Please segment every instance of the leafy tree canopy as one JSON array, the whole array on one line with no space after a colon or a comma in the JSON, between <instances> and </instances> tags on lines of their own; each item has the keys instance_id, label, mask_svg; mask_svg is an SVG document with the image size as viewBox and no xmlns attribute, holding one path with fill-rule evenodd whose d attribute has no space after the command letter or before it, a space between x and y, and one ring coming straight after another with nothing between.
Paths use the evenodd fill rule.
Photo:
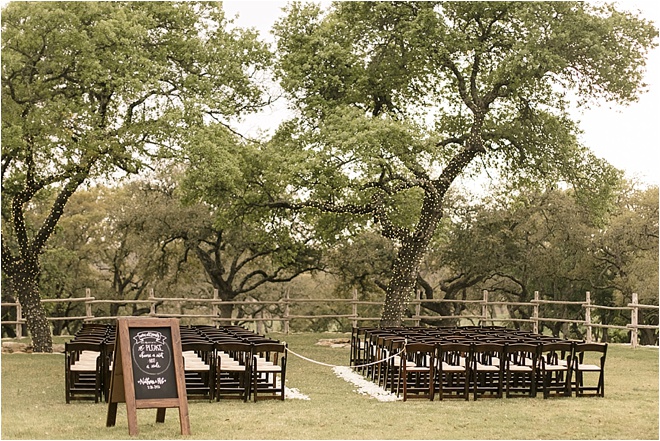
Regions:
<instances>
[{"instance_id":1,"label":"leafy tree canopy","mask_svg":"<svg viewBox=\"0 0 660 441\"><path fill-rule=\"evenodd\" d=\"M2 214L3 218L2 267L26 310L28 325L35 340L35 351L50 350L47 324L38 300L39 256L62 214L65 204L81 183L100 176L110 176L119 170L134 174L154 155L169 154L190 128L210 120L227 125L235 117L261 106L262 87L254 81L255 74L269 64L271 55L251 31L229 30L220 5L211 3L166 2L14 2L6 6L2 15ZM56 192L52 207L38 225L27 226L25 213L41 192Z\"/></svg>"},{"instance_id":2,"label":"leafy tree canopy","mask_svg":"<svg viewBox=\"0 0 660 441\"><path fill-rule=\"evenodd\" d=\"M275 28L278 39L278 74L300 116L284 124L273 142L281 148L293 193L272 205L293 208L311 207L327 211L363 215L378 223L384 235L401 245L387 292L384 324L398 324L403 304L412 287L422 258L443 214L443 199L458 175L495 170L515 186L569 182L583 200L602 210L611 199L620 174L577 142L578 128L567 112L573 96L583 105L604 100L625 103L635 100L644 88L642 77L647 51L656 44L657 30L647 21L606 5L601 7L575 2L336 2L325 13L312 4L293 3Z\"/></svg>"}]
</instances>

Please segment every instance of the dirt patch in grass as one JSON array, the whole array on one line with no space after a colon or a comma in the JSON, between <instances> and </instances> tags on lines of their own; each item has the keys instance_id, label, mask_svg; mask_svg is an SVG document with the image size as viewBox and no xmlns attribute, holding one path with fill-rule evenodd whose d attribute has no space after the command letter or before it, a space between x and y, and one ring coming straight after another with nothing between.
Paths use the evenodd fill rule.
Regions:
<instances>
[{"instance_id":1,"label":"dirt patch in grass","mask_svg":"<svg viewBox=\"0 0 660 441\"><path fill-rule=\"evenodd\" d=\"M350 347L350 339L346 338L337 338L333 339L321 339L315 344L321 346L325 346L335 348L343 348Z\"/></svg>"},{"instance_id":2,"label":"dirt patch in grass","mask_svg":"<svg viewBox=\"0 0 660 441\"><path fill-rule=\"evenodd\" d=\"M33 349L31 345L24 343L9 341L5 341L7 342L2 342L2 353L32 353ZM64 353L64 344L53 344L53 353Z\"/></svg>"}]
</instances>

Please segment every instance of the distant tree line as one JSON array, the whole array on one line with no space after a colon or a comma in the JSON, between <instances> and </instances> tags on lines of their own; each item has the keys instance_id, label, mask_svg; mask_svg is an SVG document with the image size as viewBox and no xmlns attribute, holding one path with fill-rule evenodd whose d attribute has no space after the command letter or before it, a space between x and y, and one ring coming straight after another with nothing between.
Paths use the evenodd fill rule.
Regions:
<instances>
[{"instance_id":1,"label":"distant tree line","mask_svg":"<svg viewBox=\"0 0 660 441\"><path fill-rule=\"evenodd\" d=\"M313 238L330 234L300 220L281 229L277 218L250 223L245 215L224 226L217 224L218 211L204 203L186 201L178 181L184 174L170 173L165 177L155 176L111 186L95 185L79 191L71 198L42 258L41 292L44 298L80 297L88 287L97 299L146 299L150 288L160 297L212 298L215 288L223 301L280 299L285 288L307 298L348 298L355 288L361 300L380 300L396 255L393 244L368 227L353 235L320 242ZM423 299L479 299L484 288L491 293L491 299L515 302L529 302L538 290L544 299L578 301L590 290L593 303L607 307L629 304L633 292L639 294L641 303L658 304L658 187L635 188L631 183L613 202L605 219L595 219L588 209L578 204L571 190L521 190L472 202L465 201L465 195L453 194L445 220L424 261L415 286ZM84 316L84 305L73 302L46 305L48 316ZM139 314L149 312L139 305L118 306L95 305L95 315ZM432 315L456 316L463 312L461 303L422 303ZM603 310L594 319L603 324L624 325L630 320L619 311ZM339 321L327 318L299 325L318 331L343 329ZM547 332L582 338L579 328L546 322ZM569 305L552 306L551 316L575 318L581 313L581 307ZM80 321L53 321L55 334L76 332ZM333 305L309 304L307 314L332 314ZM244 309L225 305L221 310L221 316L241 318ZM625 333L603 330L601 340L626 341ZM529 318L530 310L509 305L508 315L517 318ZM657 312L642 312L640 324L658 324ZM642 344L652 344L657 338L657 331L641 330ZM428 322L437 325L455 325L455 318ZM3 289L3 300L11 297L11 291ZM3 335L12 335L11 327L6 327ZM250 312L259 313L257 305Z\"/></svg>"}]
</instances>

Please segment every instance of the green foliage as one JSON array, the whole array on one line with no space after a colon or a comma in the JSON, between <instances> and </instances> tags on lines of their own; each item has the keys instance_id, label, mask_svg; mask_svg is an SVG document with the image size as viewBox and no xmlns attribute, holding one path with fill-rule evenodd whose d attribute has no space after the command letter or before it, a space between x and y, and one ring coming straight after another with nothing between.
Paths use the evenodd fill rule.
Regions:
<instances>
[{"instance_id":1,"label":"green foliage","mask_svg":"<svg viewBox=\"0 0 660 441\"><path fill-rule=\"evenodd\" d=\"M651 23L608 6L598 7L576 2L337 2L323 12L316 6L292 3L287 16L274 26L278 41L277 69L282 85L299 112L298 119L284 124L272 143L285 151L294 192L281 195L288 203L279 205L358 215L360 221L374 221L399 248L399 257L393 267L386 302L387 325L399 324L402 303L410 294L422 258L441 220L446 193L458 176L467 172L495 171L514 187L536 186L540 189L562 182L570 184L598 218L604 218L621 175L578 143L578 127L566 113L573 95L583 104L599 100L623 103L634 101L644 87L642 80L646 51L655 46L658 32Z\"/></svg>"},{"instance_id":2,"label":"green foliage","mask_svg":"<svg viewBox=\"0 0 660 441\"><path fill-rule=\"evenodd\" d=\"M654 303L658 302L658 187L651 187L643 190L631 188L621 194L607 225L595 234L591 249L602 277L603 288L615 289L621 293L626 301L631 301L631 293L638 293L645 302Z\"/></svg>"},{"instance_id":3,"label":"green foliage","mask_svg":"<svg viewBox=\"0 0 660 441\"><path fill-rule=\"evenodd\" d=\"M457 288L468 290L469 298L480 298L483 288L505 301L529 302L537 290L543 299L582 302L586 291L590 291L593 303L605 306L625 306L630 302L633 292L639 293L640 302L650 304L657 303L658 254L657 187L641 190L631 187L612 203L613 210L608 216L595 222L589 208L582 205L573 191L548 190L544 192L529 189L506 193L488 204L472 206L472 211L454 219L442 241L435 242L422 275L435 283L435 295L453 299ZM604 324L623 325L630 322L629 312L599 309L592 311L592 318ZM542 315L548 317L577 317L583 314L583 308L569 305L542 305ZM532 309L510 306L508 312L512 317L529 318ZM560 324L547 324L555 334L569 331ZM657 323L657 314L647 314L640 322ZM627 333L614 333L609 337L617 336L628 342ZM645 341L654 341L654 332L650 332ZM573 329L574 337L583 337Z\"/></svg>"},{"instance_id":4,"label":"green foliage","mask_svg":"<svg viewBox=\"0 0 660 441\"><path fill-rule=\"evenodd\" d=\"M48 297L68 296L100 276L108 296L140 296L149 282L166 292L183 287L209 292L205 284L224 289L224 297L276 295L264 285L323 267L321 253L334 246L327 261L335 265L340 287L357 284L363 299L384 291L404 300L417 281L455 298L485 285L507 296L530 297L530 288L554 297L590 289L602 302L618 303L635 291L654 299L657 274L657 196L630 193L617 202L621 174L577 142L580 127L566 114L571 99L587 105L602 101L633 102L643 90L642 76L647 51L656 45L657 30L648 21L606 6L569 2L337 2L324 12L318 6L291 3L288 15L275 26L278 52L275 72L298 114L265 143L250 142L231 128L237 117L262 106L266 82L259 81L274 57L253 31L229 30L220 4L147 2L35 3L18 2L7 5L2 14L2 230L3 281L26 272ZM454 207L449 191L458 176L485 170L502 175L514 201L476 209ZM138 183L72 198L85 182L144 170L146 166L165 172ZM463 225L450 225L450 209L470 214ZM415 280L429 247L434 253L425 263L424 279ZM571 186L571 193L544 191L564 182ZM372 235L379 230L388 241L376 240ZM38 292L27 282L23 294Z\"/></svg>"},{"instance_id":5,"label":"green foliage","mask_svg":"<svg viewBox=\"0 0 660 441\"><path fill-rule=\"evenodd\" d=\"M49 241L41 258L41 275L39 283L41 296L46 299L62 299L85 296L85 289L90 289L95 297L104 292L103 283L99 278L99 270L91 264L98 261L98 242L96 238L99 233L99 224L104 221L108 207L103 199L103 192L99 187L79 191L72 197L58 226ZM44 305L49 316L56 317L78 317L86 315L84 304L80 302L52 303ZM59 320L52 323L54 336L62 333L73 334L77 329L77 322ZM51 201L45 201L38 208L50 207ZM35 206L32 213L39 210Z\"/></svg>"},{"instance_id":6,"label":"green foliage","mask_svg":"<svg viewBox=\"0 0 660 441\"><path fill-rule=\"evenodd\" d=\"M375 293L380 294L387 281L387 276L391 268L396 254L391 242L374 232L367 230L354 237L348 238L334 246L327 255L330 267L329 271L340 279L336 289L339 292L349 292L353 288L357 288L360 296L364 298L369 298Z\"/></svg>"},{"instance_id":7,"label":"green foliage","mask_svg":"<svg viewBox=\"0 0 660 441\"><path fill-rule=\"evenodd\" d=\"M79 191L72 196L59 223L58 228L49 241L41 260L40 290L43 298L80 298L88 288L95 299L134 300L147 299L147 288L153 289L157 296L173 296L180 290L195 292L200 289L199 278L204 276L201 270L192 263L179 262L184 248L174 246L164 247L161 221L169 221L164 216L170 209L168 197L162 192L153 190L153 183L148 185L140 181L113 187L97 186ZM123 306L99 304L93 306L93 314L97 316L113 316L119 313L132 315L139 312L140 306L136 305ZM85 316L83 303L59 303L47 310L50 316ZM57 321L69 327L78 321ZM55 328L54 334L59 334L60 330Z\"/></svg>"},{"instance_id":8,"label":"green foliage","mask_svg":"<svg viewBox=\"0 0 660 441\"><path fill-rule=\"evenodd\" d=\"M14 2L4 7L2 17L2 217L2 269L26 307L28 324L37 340L36 350L49 350L46 321L39 303L39 257L61 218L65 205L83 182L100 177L116 177L117 172L136 173L156 154L170 154L192 128L211 118L224 123L259 106L262 87L253 79L270 61L270 54L252 31L228 30L221 5L209 3L122 2ZM49 197L53 204L36 224L28 226L30 210Z\"/></svg>"}]
</instances>

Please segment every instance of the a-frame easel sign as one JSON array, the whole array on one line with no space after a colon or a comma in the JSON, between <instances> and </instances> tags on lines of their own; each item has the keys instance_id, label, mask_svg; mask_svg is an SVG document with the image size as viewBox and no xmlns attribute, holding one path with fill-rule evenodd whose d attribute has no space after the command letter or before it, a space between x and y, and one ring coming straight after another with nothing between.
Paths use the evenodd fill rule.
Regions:
<instances>
[{"instance_id":1,"label":"a-frame easel sign","mask_svg":"<svg viewBox=\"0 0 660 441\"><path fill-rule=\"evenodd\" d=\"M190 427L179 324L177 319L129 317L117 319L116 337L106 427L115 426L118 403L126 402L129 435L138 435L137 409L157 408L156 422L164 422L166 408L179 408L181 435L191 435Z\"/></svg>"}]
</instances>

